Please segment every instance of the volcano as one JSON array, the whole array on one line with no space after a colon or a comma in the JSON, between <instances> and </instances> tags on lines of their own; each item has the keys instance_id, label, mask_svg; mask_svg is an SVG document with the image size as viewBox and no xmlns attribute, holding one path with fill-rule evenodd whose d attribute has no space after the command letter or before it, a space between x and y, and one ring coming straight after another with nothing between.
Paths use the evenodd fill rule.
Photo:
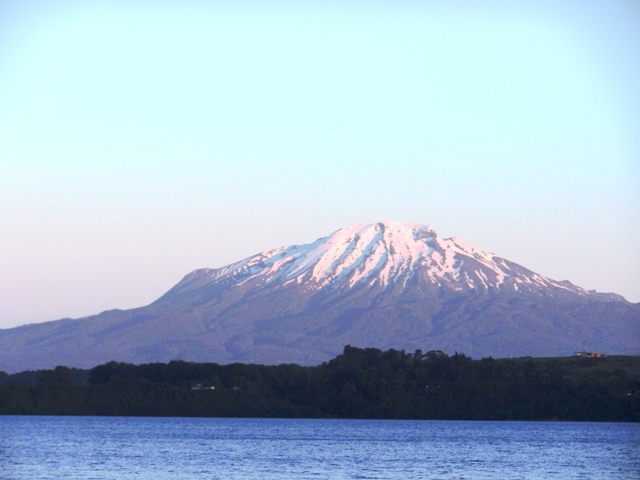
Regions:
<instances>
[{"instance_id":1,"label":"volcano","mask_svg":"<svg viewBox=\"0 0 640 480\"><path fill-rule=\"evenodd\" d=\"M222 363L295 363L312 366L339 355L345 345L427 351L462 352L472 357L561 356L584 350L618 354L640 354L640 304L632 304L617 294L588 291L565 281L552 280L496 255L478 249L457 238L442 238L431 227L414 222L405 225L389 221L368 225L356 225L339 230L312 243L272 249L219 269L201 269L190 273L164 295L148 306L123 311L113 310L80 319L67 319L0 330L0 369L8 372L62 365L87 368L112 360L136 363L163 362L175 359Z\"/></svg>"}]
</instances>

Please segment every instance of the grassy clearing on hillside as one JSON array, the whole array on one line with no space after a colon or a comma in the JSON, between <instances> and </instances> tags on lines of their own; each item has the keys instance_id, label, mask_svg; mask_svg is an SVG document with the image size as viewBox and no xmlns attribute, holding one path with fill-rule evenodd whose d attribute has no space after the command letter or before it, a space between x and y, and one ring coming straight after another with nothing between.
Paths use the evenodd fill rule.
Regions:
<instances>
[{"instance_id":1,"label":"grassy clearing on hillside","mask_svg":"<svg viewBox=\"0 0 640 480\"><path fill-rule=\"evenodd\" d=\"M540 357L536 358L526 357L500 360L512 360L519 363L521 362L525 363L530 360L537 366L541 366L549 363L556 362L562 374L570 376L575 375L583 377L625 376L634 380L640 380L640 356L628 356L614 355L616 356L598 357Z\"/></svg>"}]
</instances>

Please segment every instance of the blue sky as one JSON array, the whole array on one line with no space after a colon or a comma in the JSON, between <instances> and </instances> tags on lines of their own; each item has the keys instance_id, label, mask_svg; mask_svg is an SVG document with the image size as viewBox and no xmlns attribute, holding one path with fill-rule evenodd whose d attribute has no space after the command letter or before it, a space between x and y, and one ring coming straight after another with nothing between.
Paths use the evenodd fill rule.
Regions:
<instances>
[{"instance_id":1,"label":"blue sky","mask_svg":"<svg viewBox=\"0 0 640 480\"><path fill-rule=\"evenodd\" d=\"M640 301L640 39L640 4L632 1L519 2L9 2L0 0L0 327L92 314L110 308L129 308L150 303L194 268L217 267L279 245L307 243L344 226L387 219L428 223L444 236L456 236L557 280L567 279L584 288L618 292L634 303Z\"/></svg>"}]
</instances>

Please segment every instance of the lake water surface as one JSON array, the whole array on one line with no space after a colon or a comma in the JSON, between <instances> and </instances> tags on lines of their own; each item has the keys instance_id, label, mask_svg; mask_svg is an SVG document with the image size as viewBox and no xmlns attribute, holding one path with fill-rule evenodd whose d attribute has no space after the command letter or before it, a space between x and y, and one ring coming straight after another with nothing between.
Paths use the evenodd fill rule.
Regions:
<instances>
[{"instance_id":1,"label":"lake water surface","mask_svg":"<svg viewBox=\"0 0 640 480\"><path fill-rule=\"evenodd\" d=\"M496 479L640 479L640 424L604 423L417 421L161 418L111 417L28 417L0 416L0 479L7 479L271 479Z\"/></svg>"}]
</instances>

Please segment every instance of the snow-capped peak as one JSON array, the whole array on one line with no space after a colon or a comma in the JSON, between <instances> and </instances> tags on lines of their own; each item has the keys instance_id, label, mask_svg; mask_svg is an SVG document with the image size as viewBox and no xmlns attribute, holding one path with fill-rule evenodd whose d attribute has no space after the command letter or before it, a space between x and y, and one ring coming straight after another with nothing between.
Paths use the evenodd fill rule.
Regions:
<instances>
[{"instance_id":1,"label":"snow-capped peak","mask_svg":"<svg viewBox=\"0 0 640 480\"><path fill-rule=\"evenodd\" d=\"M462 291L476 290L487 291L499 290L524 291L561 290L588 296L586 291L567 282L554 281L495 255L475 248L459 238L442 238L429 226L414 221L405 225L392 221L384 221L369 225L359 224L341 229L310 244L276 248L219 269L198 270L187 276L181 283L188 283L197 277L200 283L207 277L206 284L231 281L236 285L251 283L254 287L282 287L299 283L312 290L331 288L350 288L367 285L374 287L406 287L411 280L419 280L431 285Z\"/></svg>"}]
</instances>

